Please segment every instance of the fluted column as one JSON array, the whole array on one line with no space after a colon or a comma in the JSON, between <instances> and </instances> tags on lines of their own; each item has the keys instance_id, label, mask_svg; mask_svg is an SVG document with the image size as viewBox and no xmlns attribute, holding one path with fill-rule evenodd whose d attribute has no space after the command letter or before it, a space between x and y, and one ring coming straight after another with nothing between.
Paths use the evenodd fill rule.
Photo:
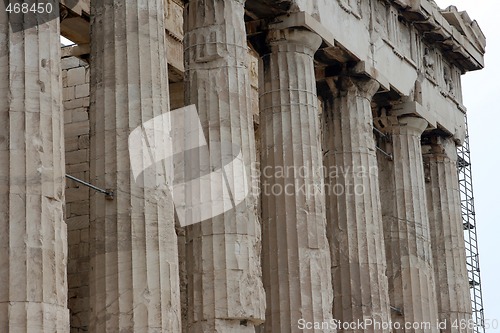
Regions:
<instances>
[{"instance_id":1,"label":"fluted column","mask_svg":"<svg viewBox=\"0 0 500 333\"><path fill-rule=\"evenodd\" d=\"M423 161L421 150L421 135L429 123L422 118L403 117L390 122L388 130L392 142L393 162L384 158L380 158L380 179L386 251L388 269L389 291L392 309L392 322L399 322L402 328L407 323L430 323L431 327L427 329L405 329L404 332L438 332L437 325L438 316L437 311L437 302L430 234L428 212L425 189Z\"/></svg>"},{"instance_id":2,"label":"fluted column","mask_svg":"<svg viewBox=\"0 0 500 333\"><path fill-rule=\"evenodd\" d=\"M62 109L59 27L59 21L55 19L45 23L43 14L39 16L39 24L35 27L23 19L25 15L9 15L2 0L0 4L0 332L31 332L52 333L69 332L69 312L67 308L67 279L66 275L67 245L66 225L63 219L65 177L63 116Z\"/></svg>"},{"instance_id":3,"label":"fluted column","mask_svg":"<svg viewBox=\"0 0 500 333\"><path fill-rule=\"evenodd\" d=\"M300 319L309 322L323 322L331 320L332 300L332 291L328 242L326 236L326 224L319 117L313 57L322 40L316 33L295 29L270 31L268 38L270 53L263 56L260 76L261 102L261 172L263 239L263 271L267 300L265 332L303 332L305 328L300 329ZM328 329L312 329L307 332L332 332Z\"/></svg>"},{"instance_id":4,"label":"fluted column","mask_svg":"<svg viewBox=\"0 0 500 333\"><path fill-rule=\"evenodd\" d=\"M332 277L334 288L334 318L346 322L355 322L369 318L380 323L388 323L390 318L388 287L386 273L387 266L385 254L376 150L373 132L373 119L371 105L372 98L379 86L376 81L346 77L342 77L335 82L331 81L333 90L325 100L323 116L324 158L326 186L327 227L332 259ZM364 329L358 328L351 332L389 332L381 326L370 325Z\"/></svg>"},{"instance_id":5,"label":"fluted column","mask_svg":"<svg viewBox=\"0 0 500 333\"><path fill-rule=\"evenodd\" d=\"M197 106L201 124L209 145L210 157L199 155L200 168L213 171L224 169L240 152L244 166L244 171L235 167L228 172L222 172L220 181L207 183L199 189L199 195L207 202L217 203L223 194L221 184L226 184L233 195L249 184L242 184L244 172L254 183L256 153L251 104L251 85L248 73L248 52L244 16L244 0L190 0L185 9L185 24L186 102ZM186 267L188 282L188 315L187 332L254 333L256 325L263 323L265 312L265 298L260 261L261 231L257 215L255 192L250 192L242 202L220 214L202 222L187 227L186 238Z\"/></svg>"},{"instance_id":6,"label":"fluted column","mask_svg":"<svg viewBox=\"0 0 500 333\"><path fill-rule=\"evenodd\" d=\"M169 111L168 80L167 76L163 0L139 0L133 1L104 0L91 2L92 21L91 26L92 45L91 50L91 182L99 187L114 190L115 200L108 200L100 193L91 193L91 225L90 332L180 332L180 311L177 237L175 232L173 204L165 187L144 186L135 182L131 167L128 142L129 134L137 127L148 121ZM161 144L163 132L154 133L155 142L148 142L152 151L166 148ZM159 165L152 165L148 171L164 179L166 171ZM140 161L146 161L142 156L132 156Z\"/></svg>"},{"instance_id":7,"label":"fluted column","mask_svg":"<svg viewBox=\"0 0 500 333\"><path fill-rule=\"evenodd\" d=\"M472 332L471 325L472 313L468 277L465 254L465 245L463 235L463 222L461 213L459 184L457 170L457 152L455 143L452 138L432 137L428 145L424 146L424 164L426 168L426 183L433 257L438 295L438 310L441 322L446 322L446 329L442 332Z\"/></svg>"}]
</instances>

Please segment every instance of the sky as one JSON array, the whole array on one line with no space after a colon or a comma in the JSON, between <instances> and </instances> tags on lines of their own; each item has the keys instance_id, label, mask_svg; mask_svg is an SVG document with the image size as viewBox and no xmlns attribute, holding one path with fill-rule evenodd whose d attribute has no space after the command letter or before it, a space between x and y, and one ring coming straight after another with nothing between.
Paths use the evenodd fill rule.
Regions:
<instances>
[{"instance_id":1,"label":"sky","mask_svg":"<svg viewBox=\"0 0 500 333\"><path fill-rule=\"evenodd\" d=\"M500 332L500 182L500 157L499 144L493 140L500 140L496 135L500 132L500 106L496 99L500 94L497 83L500 79L500 64L495 61L500 61L500 45L499 24L500 0L435 0L441 8L445 8L449 5L455 5L459 11L465 10L473 20L477 20L487 40L485 67L482 71L467 73L463 78L464 103L468 110L469 131L470 135L473 180L479 247L483 297L485 313L485 319L497 329L488 329L487 332Z\"/></svg>"}]
</instances>

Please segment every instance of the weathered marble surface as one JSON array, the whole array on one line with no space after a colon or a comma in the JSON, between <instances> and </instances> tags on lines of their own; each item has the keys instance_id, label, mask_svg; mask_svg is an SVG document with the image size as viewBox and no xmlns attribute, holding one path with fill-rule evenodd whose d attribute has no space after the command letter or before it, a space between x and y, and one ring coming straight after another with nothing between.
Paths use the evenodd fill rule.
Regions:
<instances>
[{"instance_id":1,"label":"weathered marble surface","mask_svg":"<svg viewBox=\"0 0 500 333\"><path fill-rule=\"evenodd\" d=\"M90 116L91 136L90 140L91 182L101 188L114 190L114 200L106 200L101 193L92 192L90 204L90 254L91 258L90 293L90 306L91 310L89 328L90 332L171 332L176 333L181 331L179 278L177 237L175 231L173 203L166 187L148 187L136 182L131 169L128 138L132 131L146 122L169 111L169 93L166 56L163 0L140 0L136 1L105 0L91 2L92 19L91 106ZM154 135L154 140L148 144L152 150L164 148L165 142L160 135ZM160 178L165 179L165 170L158 164L148 169Z\"/></svg>"},{"instance_id":2,"label":"weathered marble surface","mask_svg":"<svg viewBox=\"0 0 500 333\"><path fill-rule=\"evenodd\" d=\"M325 206L318 103L315 82L313 56L321 41L318 35L306 31L290 29L271 31L268 37L270 52L262 57L260 77L261 111L260 121L261 141L260 155L261 161L261 182L263 237L263 271L267 300L266 320L263 332L303 332L299 328L299 320L310 322L328 322L332 317L332 291L330 271L330 256L326 232ZM314 329L310 332L333 332Z\"/></svg>"},{"instance_id":3,"label":"weathered marble surface","mask_svg":"<svg viewBox=\"0 0 500 333\"><path fill-rule=\"evenodd\" d=\"M217 203L221 196L221 183L225 182L230 189L240 190L243 172L248 176L251 192L242 203L225 213L186 228L186 267L188 282L187 332L253 333L256 326L264 322L265 308L265 295L262 283L260 251L261 245L261 228L257 214L256 179L255 171L256 152L251 99L251 83L249 75L249 61L244 20L244 0L192 0L186 4L185 17L185 37L184 41L186 72L186 104L196 104L205 136L208 142L210 156L200 155L190 161L191 167L214 171L231 162L231 158L241 152L245 169L234 169L224 175L220 182L209 183L198 189L199 194L207 202Z\"/></svg>"},{"instance_id":4,"label":"weathered marble surface","mask_svg":"<svg viewBox=\"0 0 500 333\"><path fill-rule=\"evenodd\" d=\"M410 117L394 118L385 118L386 130L391 137L391 151L393 155L393 161L389 161L383 157L379 158L381 198L385 240L390 301L393 308L391 321L400 323L402 328L407 323L431 323L432 327L427 332L440 332L437 326L438 314L434 262L432 253L429 220L424 175L424 170L421 149L421 135L428 125L427 121L420 118ZM418 330L406 330L406 332L423 332L423 329Z\"/></svg>"},{"instance_id":5,"label":"weathered marble surface","mask_svg":"<svg viewBox=\"0 0 500 333\"><path fill-rule=\"evenodd\" d=\"M22 15L8 17L3 0L0 4L0 332L17 332L64 333L69 332L69 313L67 307L67 232L63 214L65 197L64 139L59 35L60 31L59 22L55 20L42 24L37 28L27 27ZM13 32L10 24L19 26L21 31Z\"/></svg>"},{"instance_id":6,"label":"weathered marble surface","mask_svg":"<svg viewBox=\"0 0 500 333\"><path fill-rule=\"evenodd\" d=\"M373 129L373 119L370 101L379 88L379 84L375 80L351 77L343 77L330 81L330 91L325 93L323 116L323 140L326 192L327 227L332 259L332 275L334 290L334 303L333 312L334 318L346 322L362 321L366 318L388 323L390 319L390 305L386 272L387 266L385 252L379 186L377 157ZM364 330L358 329L351 332L388 332L390 330L371 326Z\"/></svg>"},{"instance_id":7,"label":"weathered marble surface","mask_svg":"<svg viewBox=\"0 0 500 333\"><path fill-rule=\"evenodd\" d=\"M441 322L446 321L447 327L446 332L472 332L470 324L472 317L471 302L463 236L463 222L461 212L460 192L457 171L457 152L455 143L451 138L435 137L424 147L424 162L426 174L426 185L431 239L437 290L439 318Z\"/></svg>"}]
</instances>

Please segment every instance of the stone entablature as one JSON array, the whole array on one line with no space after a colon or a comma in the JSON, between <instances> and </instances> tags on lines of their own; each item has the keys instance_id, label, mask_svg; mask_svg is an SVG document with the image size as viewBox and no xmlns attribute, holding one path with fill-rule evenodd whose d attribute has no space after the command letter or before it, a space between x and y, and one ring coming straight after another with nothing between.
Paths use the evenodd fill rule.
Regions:
<instances>
[{"instance_id":1,"label":"stone entablature","mask_svg":"<svg viewBox=\"0 0 500 333\"><path fill-rule=\"evenodd\" d=\"M317 67L325 66L325 72L333 72L327 67L338 67L339 63L362 63L366 73L380 82L383 90L391 91L402 97L419 103L421 112L416 114L428 120L431 129L438 127L453 135L457 141L462 141L465 134L465 127L463 114L466 110L462 103L461 82L461 75L468 71L484 68L485 38L476 22L471 20L465 12L459 12L453 6L441 11L433 1L387 1L383 0L363 1L352 0L316 1L296 0L288 13L280 17L248 23L251 33L255 34L254 29L261 30L299 26L316 32L324 38L323 48L319 52ZM248 3L247 7L253 8L253 4ZM340 29L338 22L342 22Z\"/></svg>"}]
</instances>

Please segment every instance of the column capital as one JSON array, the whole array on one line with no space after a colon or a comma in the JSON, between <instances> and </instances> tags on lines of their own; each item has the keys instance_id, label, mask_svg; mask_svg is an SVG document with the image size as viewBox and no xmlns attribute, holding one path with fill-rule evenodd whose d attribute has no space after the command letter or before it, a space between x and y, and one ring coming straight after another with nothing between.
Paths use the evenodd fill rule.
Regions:
<instances>
[{"instance_id":1,"label":"column capital","mask_svg":"<svg viewBox=\"0 0 500 333\"><path fill-rule=\"evenodd\" d=\"M376 119L380 120L387 128L387 132L394 134L398 134L420 136L425 130L429 124L427 120L419 117L407 116L400 117L392 116L384 116Z\"/></svg>"},{"instance_id":2,"label":"column capital","mask_svg":"<svg viewBox=\"0 0 500 333\"><path fill-rule=\"evenodd\" d=\"M289 44L295 45L302 46L309 49L311 56L318 50L322 43L322 39L317 33L307 30L296 28L287 28L285 29L280 29L270 30L267 37L267 41L271 47L276 46L280 46L284 44L291 45Z\"/></svg>"},{"instance_id":3,"label":"column capital","mask_svg":"<svg viewBox=\"0 0 500 333\"><path fill-rule=\"evenodd\" d=\"M425 145L423 145L423 152L424 158L429 157L437 157L446 158L455 161L458 159L457 153L457 149L456 144L453 138L454 137L434 136L429 138Z\"/></svg>"},{"instance_id":4,"label":"column capital","mask_svg":"<svg viewBox=\"0 0 500 333\"><path fill-rule=\"evenodd\" d=\"M365 98L371 102L372 99L380 87L380 83L372 78L347 75L337 77L333 78L327 80L328 85L333 94L333 97L336 98L344 97L350 94L354 94L355 96Z\"/></svg>"}]
</instances>

